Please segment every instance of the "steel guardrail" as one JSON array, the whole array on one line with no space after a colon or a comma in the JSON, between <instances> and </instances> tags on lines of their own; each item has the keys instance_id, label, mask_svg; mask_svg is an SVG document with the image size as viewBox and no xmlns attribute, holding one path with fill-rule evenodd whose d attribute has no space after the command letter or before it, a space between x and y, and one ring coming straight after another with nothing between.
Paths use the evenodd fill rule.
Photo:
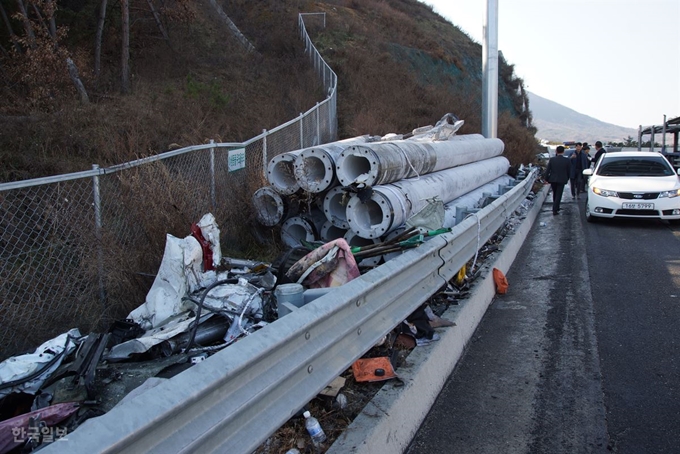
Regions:
<instances>
[{"instance_id":1,"label":"steel guardrail","mask_svg":"<svg viewBox=\"0 0 680 454\"><path fill-rule=\"evenodd\" d=\"M45 453L67 452L77 454L142 452L165 454L172 453L215 452L236 454L252 452L311 399L452 278L512 215L530 191L539 172L533 169L524 180L494 202L455 226L450 233L438 236L317 299L230 346L172 378L117 406L104 415L87 421L63 441L53 443L44 449Z\"/></svg>"}]
</instances>

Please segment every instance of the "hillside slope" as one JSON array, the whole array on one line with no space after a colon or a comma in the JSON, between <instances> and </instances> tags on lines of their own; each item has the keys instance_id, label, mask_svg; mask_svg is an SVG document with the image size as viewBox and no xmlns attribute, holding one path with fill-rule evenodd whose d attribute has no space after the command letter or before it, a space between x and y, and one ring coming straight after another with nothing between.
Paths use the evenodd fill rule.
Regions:
<instances>
[{"instance_id":1,"label":"hillside slope","mask_svg":"<svg viewBox=\"0 0 680 454\"><path fill-rule=\"evenodd\" d=\"M325 12L325 29L319 16L307 16L308 27L318 48L339 77L339 137L407 131L434 122L450 111L466 121L463 133L479 132L481 123L481 46L417 0L345 0L327 1L279 0L218 2L256 51L248 52L218 15L210 0L175 0L156 7L164 28L158 26L146 0L130 0L130 93L121 94L121 42L120 3L108 1L102 46L101 73L95 77L94 46L100 2L60 2L56 15L58 52L47 33L37 33L34 50L0 53L3 74L0 95L6 101L0 105L0 182L88 169L95 163L108 165L167 150L171 145L187 146L208 140L241 141L291 119L323 99L296 32L297 18L299 12ZM514 76L512 66L500 59L500 136L506 143L506 151L512 162L525 162L533 156L534 136L522 81ZM74 59L91 101L82 105L63 64L65 55ZM17 36L24 33L16 2L1 0ZM5 28L0 28L0 45L11 50L13 43ZM35 31L42 30L47 11L40 17L29 14Z\"/></svg>"},{"instance_id":2,"label":"hillside slope","mask_svg":"<svg viewBox=\"0 0 680 454\"><path fill-rule=\"evenodd\" d=\"M554 142L560 142L574 140L584 142L593 143L598 140L604 143L611 142L622 142L629 136L637 139L637 130L603 122L557 103L541 97L529 91L530 108L532 112L534 125L537 129L536 137Z\"/></svg>"}]
</instances>

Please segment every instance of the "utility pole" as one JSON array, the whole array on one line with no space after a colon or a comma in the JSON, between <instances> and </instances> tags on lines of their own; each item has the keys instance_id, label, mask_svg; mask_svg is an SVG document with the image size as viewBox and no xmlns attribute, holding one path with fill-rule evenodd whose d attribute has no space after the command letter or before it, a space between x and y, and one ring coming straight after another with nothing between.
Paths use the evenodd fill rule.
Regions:
<instances>
[{"instance_id":1,"label":"utility pole","mask_svg":"<svg viewBox=\"0 0 680 454\"><path fill-rule=\"evenodd\" d=\"M487 138L497 138L498 124L498 50L498 0L487 0L483 31L483 76L482 99L482 135Z\"/></svg>"}]
</instances>

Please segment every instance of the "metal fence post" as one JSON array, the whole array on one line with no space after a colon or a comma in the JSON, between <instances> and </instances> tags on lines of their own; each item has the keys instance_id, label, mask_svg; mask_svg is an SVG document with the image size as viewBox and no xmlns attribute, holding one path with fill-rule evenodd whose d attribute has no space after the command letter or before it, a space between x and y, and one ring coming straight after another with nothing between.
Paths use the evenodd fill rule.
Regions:
<instances>
[{"instance_id":1,"label":"metal fence post","mask_svg":"<svg viewBox=\"0 0 680 454\"><path fill-rule=\"evenodd\" d=\"M215 149L213 146L210 150L210 163L211 185L211 199L213 213L216 209L216 195L215 172ZM214 144L214 140L210 138L210 145Z\"/></svg>"},{"instance_id":2,"label":"metal fence post","mask_svg":"<svg viewBox=\"0 0 680 454\"><path fill-rule=\"evenodd\" d=\"M320 121L319 102L316 102L316 111L315 109L316 117L316 142L317 144L321 144L320 129Z\"/></svg>"},{"instance_id":3,"label":"metal fence post","mask_svg":"<svg viewBox=\"0 0 680 454\"><path fill-rule=\"evenodd\" d=\"M332 106L333 102L331 98L330 100L327 101L328 121L328 127L326 128L327 134L328 132L328 137L325 139L329 141L333 139L334 134L332 130L333 128L333 120L332 113L333 109Z\"/></svg>"},{"instance_id":4,"label":"metal fence post","mask_svg":"<svg viewBox=\"0 0 680 454\"><path fill-rule=\"evenodd\" d=\"M303 128L303 115L301 112L299 117L300 133L300 149L304 148L304 140L303 133L304 135Z\"/></svg>"},{"instance_id":5,"label":"metal fence post","mask_svg":"<svg viewBox=\"0 0 680 454\"><path fill-rule=\"evenodd\" d=\"M263 176L266 181L267 175L267 168L268 164L267 153L267 131L268 130L264 129L262 130L263 138L262 154L263 170Z\"/></svg>"},{"instance_id":6,"label":"metal fence post","mask_svg":"<svg viewBox=\"0 0 680 454\"><path fill-rule=\"evenodd\" d=\"M106 307L106 295L104 283L104 275L102 233L101 199L100 192L99 175L93 175L93 198L95 214L95 232L98 245L98 268L99 290L100 300L103 306ZM99 165L93 163L92 170L99 170Z\"/></svg>"}]
</instances>

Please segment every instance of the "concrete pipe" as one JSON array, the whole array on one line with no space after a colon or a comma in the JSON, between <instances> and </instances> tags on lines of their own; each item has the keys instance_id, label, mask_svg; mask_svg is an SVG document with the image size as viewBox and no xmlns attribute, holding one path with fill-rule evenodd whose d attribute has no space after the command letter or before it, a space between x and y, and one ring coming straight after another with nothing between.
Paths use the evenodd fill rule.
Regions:
<instances>
[{"instance_id":1,"label":"concrete pipe","mask_svg":"<svg viewBox=\"0 0 680 454\"><path fill-rule=\"evenodd\" d=\"M389 184L374 187L370 199L362 203L357 195L352 196L347 206L346 215L350 230L363 238L378 238L401 226L413 214L424 208L428 200L437 197L445 204L458 197L507 173L510 162L504 157L495 157L490 159L443 170L425 175L418 179L408 179Z\"/></svg>"},{"instance_id":2,"label":"concrete pipe","mask_svg":"<svg viewBox=\"0 0 680 454\"><path fill-rule=\"evenodd\" d=\"M329 221L338 228L349 229L349 225L347 221L346 212L346 207L350 197L348 193L339 186L330 189L326 194L323 201L323 210L324 214Z\"/></svg>"},{"instance_id":3,"label":"concrete pipe","mask_svg":"<svg viewBox=\"0 0 680 454\"><path fill-rule=\"evenodd\" d=\"M338 227L334 225L328 220L326 220L321 228L320 235L320 240L327 242L340 238L343 238L347 231L347 229Z\"/></svg>"},{"instance_id":4,"label":"concrete pipe","mask_svg":"<svg viewBox=\"0 0 680 454\"><path fill-rule=\"evenodd\" d=\"M408 178L418 177L430 173L502 155L504 143L498 138L476 138L471 140L421 141L407 140L363 144L350 146L341 153L336 162L336 174L341 186L358 185L372 186L391 183Z\"/></svg>"},{"instance_id":5,"label":"concrete pipe","mask_svg":"<svg viewBox=\"0 0 680 454\"><path fill-rule=\"evenodd\" d=\"M313 193L319 193L337 184L335 173L335 163L337 158L341 152L350 146L366 143L371 136L366 135L308 148L302 151L296 158L294 162L294 173L299 185L304 190Z\"/></svg>"},{"instance_id":6,"label":"concrete pipe","mask_svg":"<svg viewBox=\"0 0 680 454\"><path fill-rule=\"evenodd\" d=\"M509 185L514 179L507 174L494 180L459 197L444 205L445 213L445 219L442 228L448 228L453 227L459 222L456 217L457 212L462 208L467 212L470 210L482 208L482 203L484 198L487 194L498 195L498 185ZM407 227L401 226L384 236L382 241L388 241L404 232ZM404 251L386 253L382 255L384 263L401 255Z\"/></svg>"},{"instance_id":7,"label":"concrete pipe","mask_svg":"<svg viewBox=\"0 0 680 454\"><path fill-rule=\"evenodd\" d=\"M302 245L301 240L309 241L310 242L319 240L319 233L322 226L326 219L324 215L319 210L314 210L311 214L299 215L288 218L282 225L281 230L281 240L286 246L293 247L298 247Z\"/></svg>"},{"instance_id":8,"label":"concrete pipe","mask_svg":"<svg viewBox=\"0 0 680 454\"><path fill-rule=\"evenodd\" d=\"M267 186L259 189L252 195L252 203L257 221L264 226L270 227L279 224L288 217L296 215L299 210L299 203L292 203L290 199L283 196L271 187Z\"/></svg>"},{"instance_id":9,"label":"concrete pipe","mask_svg":"<svg viewBox=\"0 0 680 454\"><path fill-rule=\"evenodd\" d=\"M444 205L444 223L442 227L447 228L453 227L462 221L459 217L457 212L462 209L468 212L473 209L483 208L482 203L486 195L499 196L499 185L509 185L514 179L508 175L504 175L461 196Z\"/></svg>"},{"instance_id":10,"label":"concrete pipe","mask_svg":"<svg viewBox=\"0 0 680 454\"><path fill-rule=\"evenodd\" d=\"M281 194L286 195L292 195L300 189L299 183L295 177L294 166L295 159L302 151L298 150L277 155L270 160L267 167L267 180L274 189Z\"/></svg>"}]
</instances>

